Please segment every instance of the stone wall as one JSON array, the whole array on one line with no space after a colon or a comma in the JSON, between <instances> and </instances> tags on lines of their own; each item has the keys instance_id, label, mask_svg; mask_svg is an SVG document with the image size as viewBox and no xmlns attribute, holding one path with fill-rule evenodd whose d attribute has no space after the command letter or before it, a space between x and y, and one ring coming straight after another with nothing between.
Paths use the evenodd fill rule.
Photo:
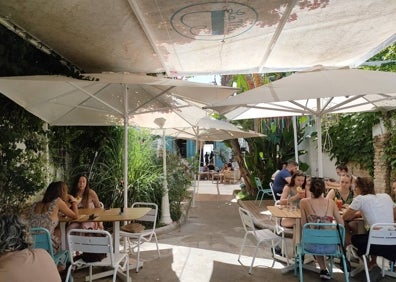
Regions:
<instances>
[{"instance_id":1,"label":"stone wall","mask_svg":"<svg viewBox=\"0 0 396 282\"><path fill-rule=\"evenodd\" d=\"M385 193L383 192L389 193L389 187L390 171L384 164L383 155L384 157L384 143L386 138L386 134L379 135L375 136L374 137L374 186L377 193Z\"/></svg>"}]
</instances>

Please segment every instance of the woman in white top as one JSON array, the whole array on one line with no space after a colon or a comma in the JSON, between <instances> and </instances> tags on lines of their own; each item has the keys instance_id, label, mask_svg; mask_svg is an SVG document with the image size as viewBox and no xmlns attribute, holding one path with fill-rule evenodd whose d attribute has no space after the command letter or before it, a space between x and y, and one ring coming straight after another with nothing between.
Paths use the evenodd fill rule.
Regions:
<instances>
[{"instance_id":1,"label":"woman in white top","mask_svg":"<svg viewBox=\"0 0 396 282\"><path fill-rule=\"evenodd\" d=\"M349 221L361 215L369 227L376 223L394 223L396 211L395 205L389 195L384 193L378 194L375 193L373 180L369 177L357 177L355 181L355 197L343 216L344 221ZM363 234L354 234L351 238L352 245L358 249L358 255L363 255L366 251L368 239L368 233ZM371 256L371 260L369 263L369 270L376 265L376 256ZM392 248L388 248L386 251Z\"/></svg>"}]
</instances>

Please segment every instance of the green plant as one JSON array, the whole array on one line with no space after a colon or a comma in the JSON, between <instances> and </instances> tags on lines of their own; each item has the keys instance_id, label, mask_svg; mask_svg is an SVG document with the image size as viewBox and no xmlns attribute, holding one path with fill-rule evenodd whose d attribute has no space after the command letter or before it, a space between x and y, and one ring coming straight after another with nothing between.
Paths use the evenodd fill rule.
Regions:
<instances>
[{"instance_id":1,"label":"green plant","mask_svg":"<svg viewBox=\"0 0 396 282\"><path fill-rule=\"evenodd\" d=\"M45 131L43 129L43 122L3 96L0 96L0 126L1 130L0 139L0 203L1 201L0 213L6 212L18 211L22 208L27 200L37 192L44 188L47 174L46 149L45 151L46 139Z\"/></svg>"},{"instance_id":2,"label":"green plant","mask_svg":"<svg viewBox=\"0 0 396 282\"><path fill-rule=\"evenodd\" d=\"M329 135L332 143L332 147L328 149L331 160L336 159L336 164L342 163L355 162L359 164L364 168L369 170L370 174L373 175L374 171L374 153L372 133L372 127L379 122L380 113L367 112L369 113L345 114L341 114L337 116L337 119L333 119L333 122L330 126L323 128L323 136Z\"/></svg>"}]
</instances>

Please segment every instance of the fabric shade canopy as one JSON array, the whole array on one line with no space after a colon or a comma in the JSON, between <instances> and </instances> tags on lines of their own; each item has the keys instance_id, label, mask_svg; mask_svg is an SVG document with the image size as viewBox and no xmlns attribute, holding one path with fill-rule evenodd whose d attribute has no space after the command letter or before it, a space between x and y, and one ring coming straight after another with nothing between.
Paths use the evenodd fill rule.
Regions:
<instances>
[{"instance_id":1,"label":"fabric shade canopy","mask_svg":"<svg viewBox=\"0 0 396 282\"><path fill-rule=\"evenodd\" d=\"M316 68L356 67L396 40L395 30L396 22L396 2L392 0L326 0L319 1L273 0L208 1L196 0L187 1L123 0L46 1L40 0L0 0L0 23L47 52L56 54L86 72L102 72L106 71L144 73L165 73L169 76L291 71L310 70Z\"/></svg>"},{"instance_id":2,"label":"fabric shade canopy","mask_svg":"<svg viewBox=\"0 0 396 282\"><path fill-rule=\"evenodd\" d=\"M127 200L128 182L128 126L135 115L151 113L150 118L155 118L176 109L193 106L202 111L196 104L204 105L214 100L219 101L234 93L236 89L228 87L220 87L207 84L196 83L174 79L169 79L122 73L104 73L87 75L93 80L82 80L61 76L40 76L6 77L0 78L0 92L33 114L52 125L82 125L91 126L124 125L124 207L128 206Z\"/></svg>"},{"instance_id":3,"label":"fabric shade canopy","mask_svg":"<svg viewBox=\"0 0 396 282\"><path fill-rule=\"evenodd\" d=\"M265 135L252 131L245 131L228 122L220 120L213 119L209 117L203 117L189 127L185 127L165 128L165 135L173 137L179 139L190 139L204 141L221 141L230 139L245 138L263 137Z\"/></svg>"},{"instance_id":4,"label":"fabric shade canopy","mask_svg":"<svg viewBox=\"0 0 396 282\"><path fill-rule=\"evenodd\" d=\"M287 116L312 115L316 117L317 136L321 136L321 119L325 114L374 111L384 111L396 109L396 73L350 69L341 69L339 70L332 70L296 73L292 75L263 86L245 92L239 95L231 97L222 102L215 103L210 107L224 114L229 119L246 119ZM322 151L321 137L318 137L318 170L319 176L323 176Z\"/></svg>"}]
</instances>

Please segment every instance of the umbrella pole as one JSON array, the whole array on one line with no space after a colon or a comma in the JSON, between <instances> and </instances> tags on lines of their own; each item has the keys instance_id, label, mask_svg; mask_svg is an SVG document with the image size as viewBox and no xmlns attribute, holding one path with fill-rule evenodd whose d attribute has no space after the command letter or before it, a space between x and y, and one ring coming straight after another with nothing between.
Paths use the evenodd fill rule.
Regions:
<instances>
[{"instance_id":1,"label":"umbrella pole","mask_svg":"<svg viewBox=\"0 0 396 282\"><path fill-rule=\"evenodd\" d=\"M195 196L198 184L198 180L200 176L199 177L200 160L200 156L199 154L198 165L198 169L194 183L193 189L192 202L192 207L195 207ZM199 145L199 141L197 137L196 142L195 154L199 153L198 147Z\"/></svg>"},{"instance_id":2,"label":"umbrella pole","mask_svg":"<svg viewBox=\"0 0 396 282\"><path fill-rule=\"evenodd\" d=\"M293 124L294 141L295 156L295 160L298 164L299 159L298 161L298 148L297 131L297 127L296 116L293 116L293 120L292 118Z\"/></svg>"},{"instance_id":3,"label":"umbrella pole","mask_svg":"<svg viewBox=\"0 0 396 282\"><path fill-rule=\"evenodd\" d=\"M166 158L166 146L165 129L163 129L162 143L163 153L163 172L164 176L163 183L163 193L161 205L162 205L161 219L161 223L165 224L169 224L173 222L172 221L170 214L169 198L168 191L167 175Z\"/></svg>"},{"instance_id":4,"label":"umbrella pole","mask_svg":"<svg viewBox=\"0 0 396 282\"><path fill-rule=\"evenodd\" d=\"M124 170L123 174L124 194L124 206L123 204L124 209L128 208L128 125L129 121L128 112L127 106L128 108L128 90L126 86L125 85L124 108L124 161L123 170Z\"/></svg>"},{"instance_id":5,"label":"umbrella pole","mask_svg":"<svg viewBox=\"0 0 396 282\"><path fill-rule=\"evenodd\" d=\"M317 135L318 157L318 175L319 177L323 177L323 161L322 142L322 134L321 123L322 123L320 111L320 99L317 99L317 105L318 113L316 116L316 123Z\"/></svg>"}]
</instances>

